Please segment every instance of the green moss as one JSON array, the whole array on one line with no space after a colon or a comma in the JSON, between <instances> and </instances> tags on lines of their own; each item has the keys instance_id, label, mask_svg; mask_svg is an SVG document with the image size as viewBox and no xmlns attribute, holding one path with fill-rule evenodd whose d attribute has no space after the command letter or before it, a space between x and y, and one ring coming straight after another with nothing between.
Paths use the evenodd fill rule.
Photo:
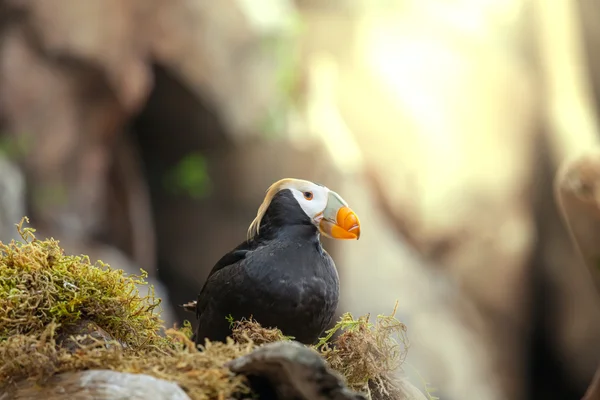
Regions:
<instances>
[{"instance_id":1,"label":"green moss","mask_svg":"<svg viewBox=\"0 0 600 400\"><path fill-rule=\"evenodd\" d=\"M145 283L146 274L143 270L140 276L126 276L122 270L114 270L100 261L91 265L88 257L66 256L57 241L53 239L41 241L35 238L33 228L23 228L24 219L17 225L24 242L13 240L9 245L0 242L0 327L0 341L15 335L40 335L51 322L59 327L75 323L83 318L92 320L117 340L131 348L156 344L162 340L158 333L163 323L155 312L160 303L152 291L146 296L139 296L136 284Z\"/></svg>"}]
</instances>

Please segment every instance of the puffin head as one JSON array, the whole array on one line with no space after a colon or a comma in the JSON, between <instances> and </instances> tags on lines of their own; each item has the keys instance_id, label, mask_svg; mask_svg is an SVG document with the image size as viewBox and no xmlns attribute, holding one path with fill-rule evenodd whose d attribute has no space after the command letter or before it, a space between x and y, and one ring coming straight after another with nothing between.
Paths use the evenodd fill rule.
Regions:
<instances>
[{"instance_id":1,"label":"puffin head","mask_svg":"<svg viewBox=\"0 0 600 400\"><path fill-rule=\"evenodd\" d=\"M248 230L248 239L252 238L259 233L263 219L266 215L276 220L281 224L303 224L310 223L314 225L320 233L327 237L335 239L360 239L360 223L357 216L340 195L324 186L305 180L286 178L276 182L269 187L264 200L259 208L256 216Z\"/></svg>"}]
</instances>

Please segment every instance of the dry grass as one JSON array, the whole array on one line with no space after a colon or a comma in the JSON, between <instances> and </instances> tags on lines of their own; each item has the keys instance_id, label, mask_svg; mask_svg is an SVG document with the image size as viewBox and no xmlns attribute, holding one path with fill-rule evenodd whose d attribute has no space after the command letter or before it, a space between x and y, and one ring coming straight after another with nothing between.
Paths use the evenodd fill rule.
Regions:
<instances>
[{"instance_id":1,"label":"dry grass","mask_svg":"<svg viewBox=\"0 0 600 400\"><path fill-rule=\"evenodd\" d=\"M330 366L344 376L350 388L363 393L370 397L375 394L398 399L400 395L400 389L392 374L400 367L406 356L409 344L406 334L407 327L395 318L397 304L390 316L378 315L375 324L369 323L369 315L355 319L348 313L344 314L340 320L316 346ZM338 329L343 332L331 342L331 337Z\"/></svg>"}]
</instances>

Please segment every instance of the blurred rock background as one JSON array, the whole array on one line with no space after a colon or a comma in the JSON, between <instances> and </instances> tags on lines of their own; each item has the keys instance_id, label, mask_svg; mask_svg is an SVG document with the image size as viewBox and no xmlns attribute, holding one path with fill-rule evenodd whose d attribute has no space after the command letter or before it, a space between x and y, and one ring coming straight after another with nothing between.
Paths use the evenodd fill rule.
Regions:
<instances>
[{"instance_id":1,"label":"blurred rock background","mask_svg":"<svg viewBox=\"0 0 600 400\"><path fill-rule=\"evenodd\" d=\"M600 4L592 0L331 0L220 0L88 0L84 1L0 0L0 241L14 238L14 223L27 214L41 235L59 238L69 253L84 253L134 273L145 268L163 301L163 317L169 325L191 317L177 306L194 298L216 259L242 240L268 185L283 176L316 180L339 192L360 215L364 234L357 243L325 241L340 271L343 297L340 312L388 314L399 299L399 316L407 325L411 346L405 371L421 389L419 374L438 389L440 399L580 399L600 358L600 311L596 294L556 212L551 180L562 159L598 142L597 116L600 88Z\"/></svg>"}]
</instances>

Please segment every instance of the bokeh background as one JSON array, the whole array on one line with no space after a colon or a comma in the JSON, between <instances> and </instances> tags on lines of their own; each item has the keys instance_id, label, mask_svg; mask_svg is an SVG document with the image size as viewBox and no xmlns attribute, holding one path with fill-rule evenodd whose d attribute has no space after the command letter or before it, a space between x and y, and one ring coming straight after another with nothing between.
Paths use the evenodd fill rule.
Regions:
<instances>
[{"instance_id":1,"label":"bokeh background","mask_svg":"<svg viewBox=\"0 0 600 400\"><path fill-rule=\"evenodd\" d=\"M389 314L398 300L398 316L407 326L411 344L405 371L418 388L429 382L441 399L580 399L600 359L600 310L596 292L566 233L553 199L552 180L557 167L568 155L597 144L600 83L600 2L592 0L84 0L0 0L0 241L15 237L14 224L26 214L41 236L58 238L68 253L86 254L134 274L144 267L163 302L163 317L169 325L193 317L178 306L194 298L218 257L242 241L268 186L283 176L316 180L341 194L362 219L362 237L357 243L324 240L340 271L343 292L339 312Z\"/></svg>"}]
</instances>

